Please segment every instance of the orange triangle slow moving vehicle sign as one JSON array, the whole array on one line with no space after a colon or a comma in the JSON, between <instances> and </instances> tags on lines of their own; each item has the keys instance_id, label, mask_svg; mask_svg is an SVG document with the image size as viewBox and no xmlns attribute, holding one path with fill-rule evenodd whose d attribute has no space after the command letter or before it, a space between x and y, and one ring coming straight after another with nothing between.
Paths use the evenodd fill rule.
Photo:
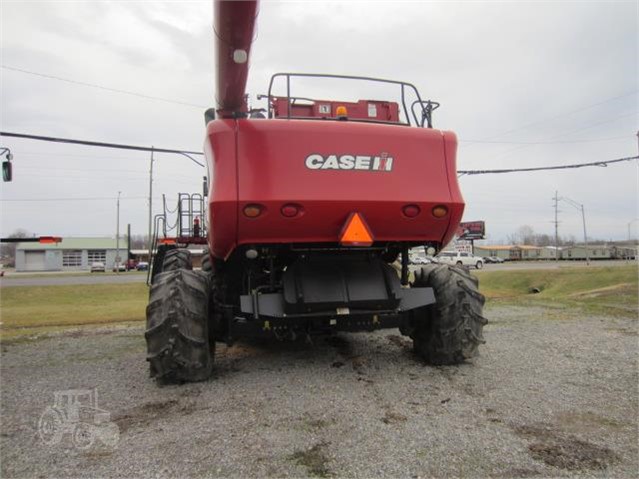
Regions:
<instances>
[{"instance_id":1,"label":"orange triangle slow moving vehicle sign","mask_svg":"<svg viewBox=\"0 0 639 479\"><path fill-rule=\"evenodd\" d=\"M347 246L371 246L373 243L373 238L372 233L359 213L353 212L347 220L340 236L340 244Z\"/></svg>"}]
</instances>

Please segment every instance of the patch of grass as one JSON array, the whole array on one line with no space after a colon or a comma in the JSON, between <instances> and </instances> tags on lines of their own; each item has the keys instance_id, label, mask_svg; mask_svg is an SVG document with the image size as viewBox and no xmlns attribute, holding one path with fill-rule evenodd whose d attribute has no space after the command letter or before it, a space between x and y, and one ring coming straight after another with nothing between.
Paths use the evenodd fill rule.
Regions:
<instances>
[{"instance_id":1,"label":"patch of grass","mask_svg":"<svg viewBox=\"0 0 639 479\"><path fill-rule=\"evenodd\" d=\"M95 325L136 321L142 321L145 317L145 309L148 299L148 290L145 284L113 284L11 287L0 290L0 331L3 339L14 339L18 337L58 331L74 326Z\"/></svg>"},{"instance_id":2,"label":"patch of grass","mask_svg":"<svg viewBox=\"0 0 639 479\"><path fill-rule=\"evenodd\" d=\"M324 451L328 447L328 443L318 443L309 449L295 451L288 459L295 461L297 464L305 467L309 476L325 478L334 476L328 465L329 460Z\"/></svg>"},{"instance_id":3,"label":"patch of grass","mask_svg":"<svg viewBox=\"0 0 639 479\"><path fill-rule=\"evenodd\" d=\"M635 265L613 267L564 268L560 269L512 271L482 271L477 274L480 280L480 291L492 302L509 304L549 306L576 308L594 314L625 316L636 316L639 311L639 271ZM530 293L534 289L539 290L536 294Z\"/></svg>"},{"instance_id":4,"label":"patch of grass","mask_svg":"<svg viewBox=\"0 0 639 479\"><path fill-rule=\"evenodd\" d=\"M600 445L582 440L572 435L562 433L547 425L526 425L515 427L515 432L524 438L534 442L528 446L529 452L534 459L542 461L551 466L568 470L604 470L611 465L620 460L619 456L610 449Z\"/></svg>"},{"instance_id":5,"label":"patch of grass","mask_svg":"<svg viewBox=\"0 0 639 479\"><path fill-rule=\"evenodd\" d=\"M23 272L17 273L13 272L4 276L2 280L6 280L10 281L15 279L30 278L48 278L94 276L115 276L119 274L122 275L146 275L147 271L130 270L132 271L118 273L111 271L95 273L91 273L90 271L66 272L57 272L31 273Z\"/></svg>"}]
</instances>

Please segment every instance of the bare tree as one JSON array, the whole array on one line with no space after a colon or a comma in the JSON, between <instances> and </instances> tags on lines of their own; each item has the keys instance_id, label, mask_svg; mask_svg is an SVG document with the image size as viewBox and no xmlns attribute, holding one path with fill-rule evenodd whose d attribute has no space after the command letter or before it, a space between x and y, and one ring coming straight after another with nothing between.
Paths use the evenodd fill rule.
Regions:
<instances>
[{"instance_id":1,"label":"bare tree","mask_svg":"<svg viewBox=\"0 0 639 479\"><path fill-rule=\"evenodd\" d=\"M515 233L508 235L507 239L509 244L515 245L516 244L534 244L535 239L535 235L534 231L532 227L528 225L521 225Z\"/></svg>"},{"instance_id":2,"label":"bare tree","mask_svg":"<svg viewBox=\"0 0 639 479\"><path fill-rule=\"evenodd\" d=\"M3 262L6 266L13 267L15 266L15 259L16 243L2 243L0 246L0 255L3 259ZM11 238L26 238L32 235L26 230L22 229L18 229L8 236Z\"/></svg>"},{"instance_id":3,"label":"bare tree","mask_svg":"<svg viewBox=\"0 0 639 479\"><path fill-rule=\"evenodd\" d=\"M535 243L533 243L537 246L549 246L554 245L554 240L550 235L546 234L539 234L535 235Z\"/></svg>"},{"instance_id":4,"label":"bare tree","mask_svg":"<svg viewBox=\"0 0 639 479\"><path fill-rule=\"evenodd\" d=\"M148 236L144 235L131 235L131 248L134 249L145 249L148 243Z\"/></svg>"},{"instance_id":5,"label":"bare tree","mask_svg":"<svg viewBox=\"0 0 639 479\"><path fill-rule=\"evenodd\" d=\"M522 244L529 245L534 244L535 239L535 235L534 231L532 227L528 225L523 225L519 227L517 234L521 243Z\"/></svg>"}]
</instances>

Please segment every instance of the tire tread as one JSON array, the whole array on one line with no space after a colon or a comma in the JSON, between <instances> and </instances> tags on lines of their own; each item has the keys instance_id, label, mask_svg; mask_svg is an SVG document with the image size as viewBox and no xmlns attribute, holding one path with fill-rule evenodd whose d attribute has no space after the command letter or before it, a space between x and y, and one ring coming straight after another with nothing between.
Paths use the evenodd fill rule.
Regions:
<instances>
[{"instance_id":1,"label":"tire tread","mask_svg":"<svg viewBox=\"0 0 639 479\"><path fill-rule=\"evenodd\" d=\"M433 287L437 303L419 311L414 320L413 342L416 353L429 363L436 365L458 364L477 355L479 344L485 343L482 332L487 320L483 315L484 296L478 291L478 280L465 269L448 265L426 265L416 276L414 286L423 287L423 286Z\"/></svg>"}]
</instances>

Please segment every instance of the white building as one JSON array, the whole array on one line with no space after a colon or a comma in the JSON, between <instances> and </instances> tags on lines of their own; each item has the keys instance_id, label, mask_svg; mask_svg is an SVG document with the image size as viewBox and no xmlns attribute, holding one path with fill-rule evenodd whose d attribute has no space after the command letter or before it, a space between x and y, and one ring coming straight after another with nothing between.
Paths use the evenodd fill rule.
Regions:
<instances>
[{"instance_id":1,"label":"white building","mask_svg":"<svg viewBox=\"0 0 639 479\"><path fill-rule=\"evenodd\" d=\"M18 243L16 247L16 254L15 263L16 271L67 271L72 270L83 271L90 270L91 263L100 262L105 264L107 271L112 270L116 261L117 251L116 239L110 238L65 238L59 243L46 244L36 243ZM119 243L119 254L122 263L127 260L127 244L126 237L122 237Z\"/></svg>"}]
</instances>

